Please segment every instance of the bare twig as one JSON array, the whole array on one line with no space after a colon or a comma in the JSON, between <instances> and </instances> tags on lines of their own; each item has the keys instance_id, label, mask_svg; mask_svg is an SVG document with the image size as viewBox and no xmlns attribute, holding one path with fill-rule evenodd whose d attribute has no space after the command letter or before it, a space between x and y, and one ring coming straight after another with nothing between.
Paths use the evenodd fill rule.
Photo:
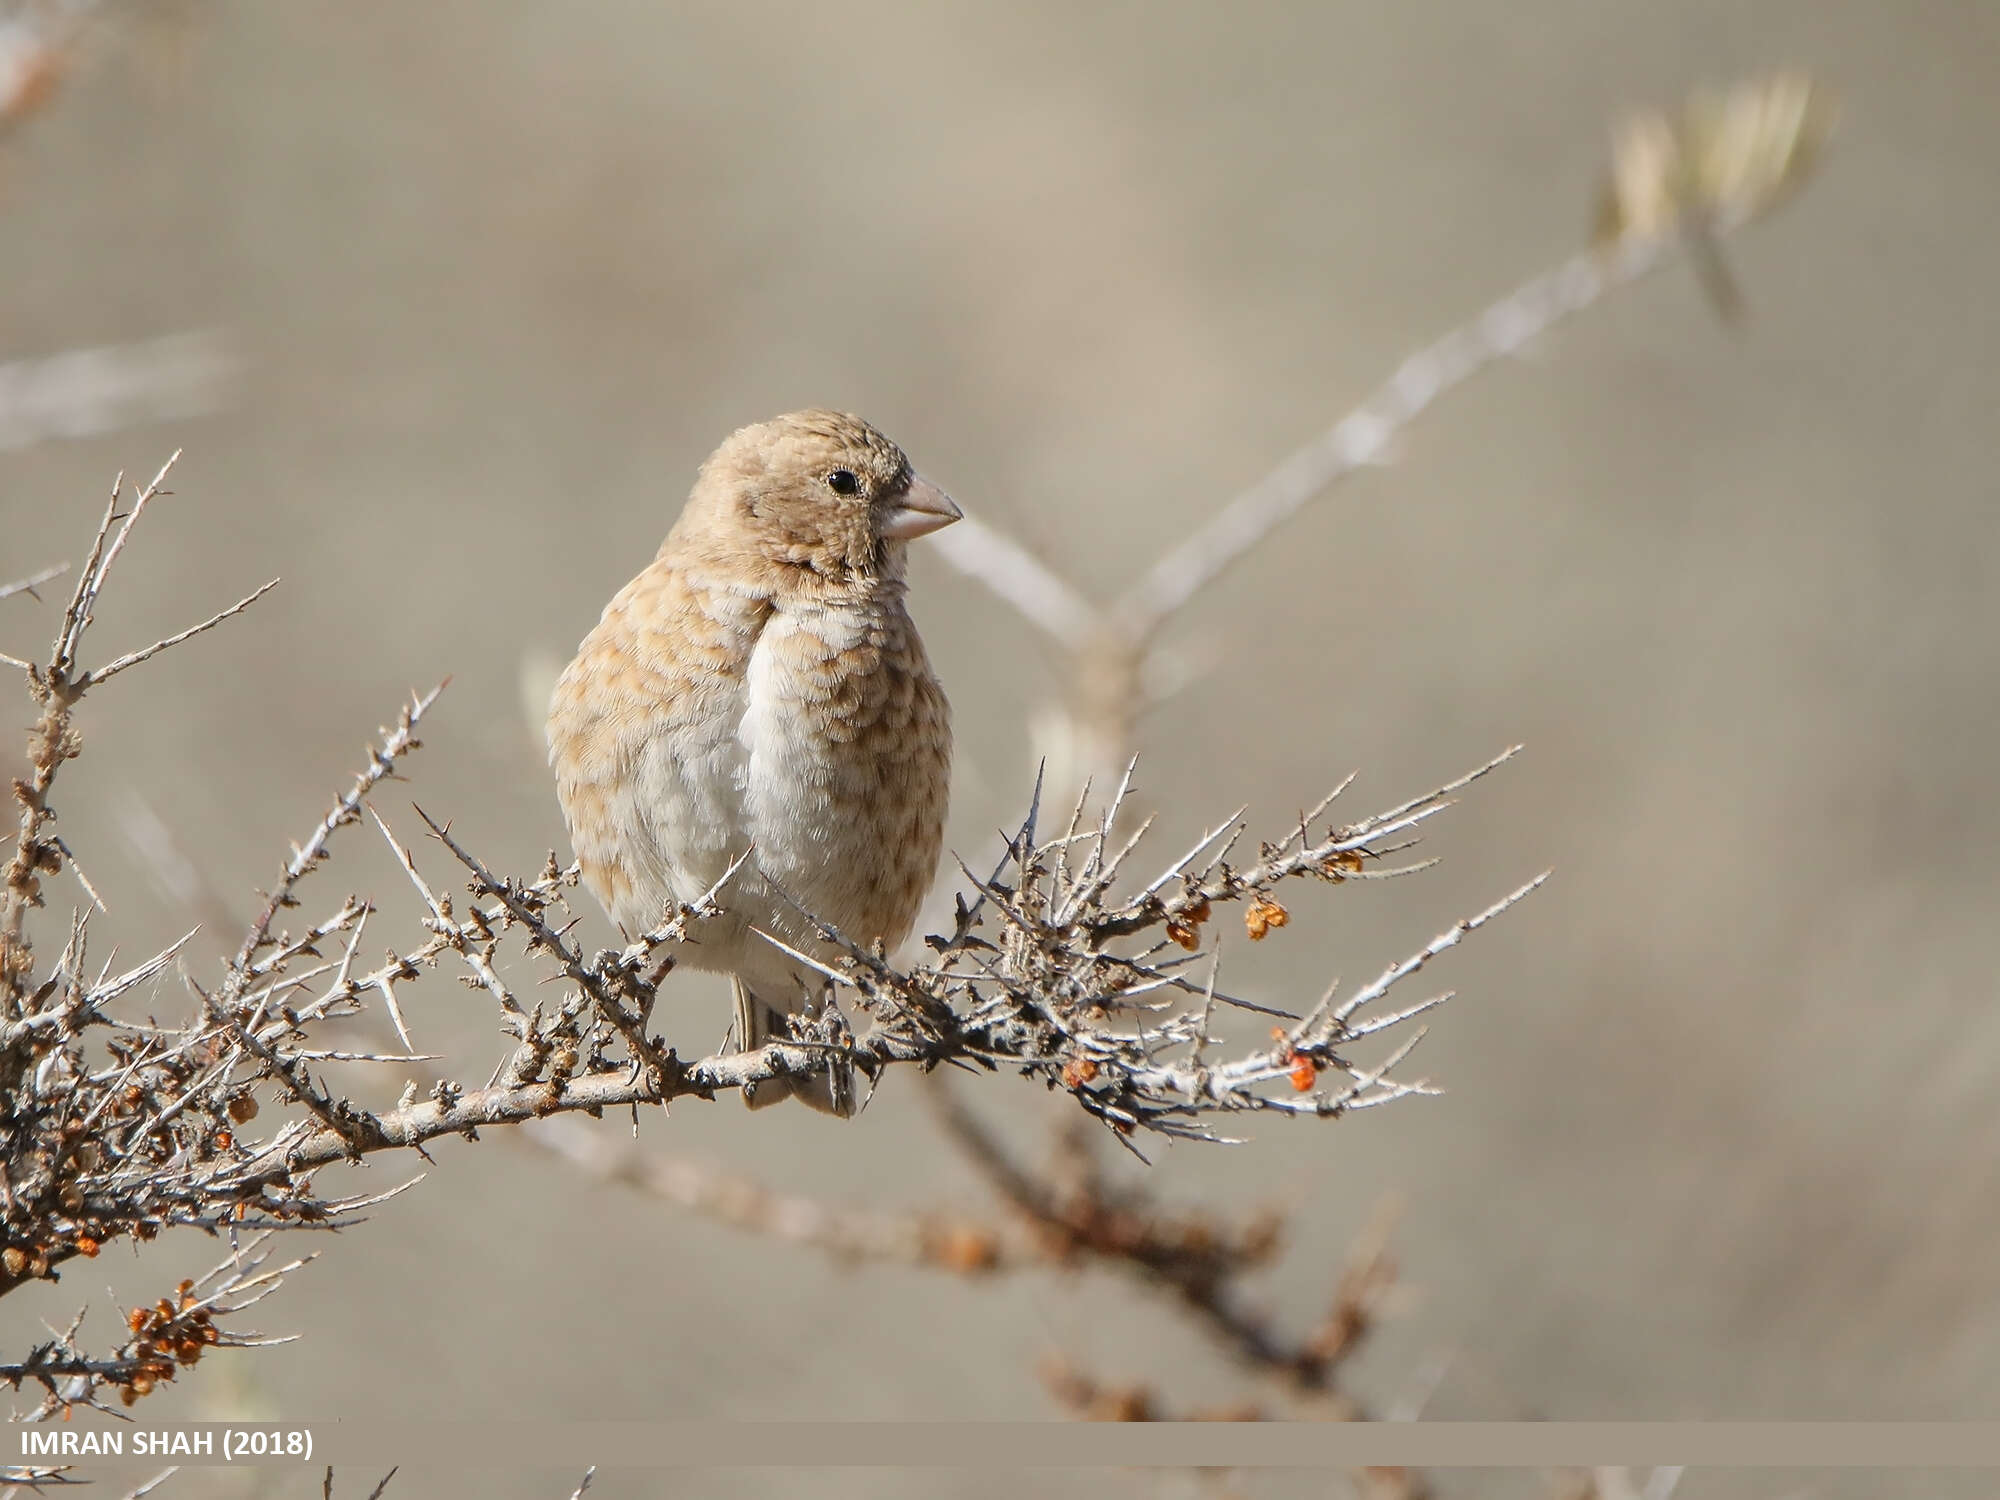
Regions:
<instances>
[{"instance_id":1,"label":"bare twig","mask_svg":"<svg viewBox=\"0 0 2000 1500\"><path fill-rule=\"evenodd\" d=\"M5 599L21 593L28 593L31 597L40 598L36 591L39 585L59 576L69 568L67 561L45 567L35 573L0 586L0 599Z\"/></svg>"},{"instance_id":2,"label":"bare twig","mask_svg":"<svg viewBox=\"0 0 2000 1500\"><path fill-rule=\"evenodd\" d=\"M87 685L97 685L125 670L213 628L228 619L242 612L277 585L279 580L274 578L240 600L198 624L168 636L145 647L125 654L87 674Z\"/></svg>"}]
</instances>

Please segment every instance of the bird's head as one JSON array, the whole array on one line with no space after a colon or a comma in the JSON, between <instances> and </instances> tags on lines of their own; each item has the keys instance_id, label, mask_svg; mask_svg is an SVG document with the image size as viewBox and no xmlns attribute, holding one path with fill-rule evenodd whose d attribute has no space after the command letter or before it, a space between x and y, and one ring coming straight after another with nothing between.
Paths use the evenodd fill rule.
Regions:
<instances>
[{"instance_id":1,"label":"bird's head","mask_svg":"<svg viewBox=\"0 0 2000 1500\"><path fill-rule=\"evenodd\" d=\"M790 582L862 583L901 576L906 542L946 526L963 514L946 493L914 471L902 450L872 426L855 416L821 409L787 414L731 433L705 463L667 546L768 580L778 589Z\"/></svg>"}]
</instances>

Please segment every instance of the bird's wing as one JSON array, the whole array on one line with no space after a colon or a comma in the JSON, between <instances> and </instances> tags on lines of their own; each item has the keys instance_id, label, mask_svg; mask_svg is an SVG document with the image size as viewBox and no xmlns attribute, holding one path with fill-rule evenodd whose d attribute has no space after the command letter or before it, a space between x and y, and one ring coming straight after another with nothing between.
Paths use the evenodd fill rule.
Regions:
<instances>
[{"instance_id":1,"label":"bird's wing","mask_svg":"<svg viewBox=\"0 0 2000 1500\"><path fill-rule=\"evenodd\" d=\"M552 696L547 727L550 758L583 880L632 938L657 923L670 902L691 900L718 878L743 845L737 730L742 714L745 670L769 606L733 592L706 586L662 558L619 592L559 679Z\"/></svg>"}]
</instances>

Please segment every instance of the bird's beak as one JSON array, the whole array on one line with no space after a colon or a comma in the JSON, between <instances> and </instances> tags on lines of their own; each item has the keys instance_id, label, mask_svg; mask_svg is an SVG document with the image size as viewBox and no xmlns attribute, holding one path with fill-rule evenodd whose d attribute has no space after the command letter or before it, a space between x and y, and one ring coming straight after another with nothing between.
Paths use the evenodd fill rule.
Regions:
<instances>
[{"instance_id":1,"label":"bird's beak","mask_svg":"<svg viewBox=\"0 0 2000 1500\"><path fill-rule=\"evenodd\" d=\"M909 540L932 533L961 518L963 513L957 504L940 488L920 475L914 475L898 506L888 512L880 528L884 540Z\"/></svg>"}]
</instances>

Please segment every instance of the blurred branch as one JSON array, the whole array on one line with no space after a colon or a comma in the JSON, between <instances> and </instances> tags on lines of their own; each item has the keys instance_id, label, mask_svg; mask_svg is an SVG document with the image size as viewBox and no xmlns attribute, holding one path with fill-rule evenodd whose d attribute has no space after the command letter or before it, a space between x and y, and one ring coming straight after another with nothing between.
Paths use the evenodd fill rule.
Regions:
<instances>
[{"instance_id":1,"label":"blurred branch","mask_svg":"<svg viewBox=\"0 0 2000 1500\"><path fill-rule=\"evenodd\" d=\"M0 15L0 131L10 130L46 104L69 68L86 23L97 8L96 0L17 0Z\"/></svg>"},{"instance_id":2,"label":"blurred branch","mask_svg":"<svg viewBox=\"0 0 2000 1500\"><path fill-rule=\"evenodd\" d=\"M1124 1274L1168 1295L1219 1346L1322 1416L1354 1421L1363 1415L1353 1400L1335 1389L1336 1373L1371 1332L1396 1278L1386 1244L1393 1213L1381 1211L1353 1247L1326 1309L1298 1320L1304 1332L1288 1339L1268 1317L1250 1312L1241 1297L1242 1282L1277 1258L1284 1217L1268 1210L1235 1225L1203 1213L1174 1213L1157 1204L1144 1186L1115 1191L1097 1166L1088 1139L1072 1124L1058 1136L1058 1156L1045 1173L1018 1162L953 1092L938 1084L926 1091L945 1134L1020 1220L1020 1226L986 1224L944 1210L890 1213L774 1192L742 1174L649 1154L566 1120L550 1120L519 1137L592 1176L735 1228L810 1248L845 1264L866 1262L923 1267L970 1275L1091 1268ZM1099 1387L1064 1360L1048 1381L1060 1400L1100 1419L1164 1420L1151 1386ZM1240 1403L1230 1420L1263 1420Z\"/></svg>"},{"instance_id":3,"label":"blurred branch","mask_svg":"<svg viewBox=\"0 0 2000 1500\"><path fill-rule=\"evenodd\" d=\"M1064 796L1088 778L1105 785L1134 753L1138 717L1183 681L1152 643L1181 608L1315 500L1358 470L1387 462L1402 434L1439 399L1495 365L1519 356L1564 321L1671 262L1686 251L1719 312L1733 317L1742 302L1721 258L1720 239L1789 199L1815 168L1831 130L1834 111L1823 90L1804 74L1789 71L1751 80L1722 95L1697 94L1678 118L1643 112L1617 130L1592 245L1525 283L1406 359L1363 402L1198 524L1114 599L1095 601L996 529L968 518L935 539L947 562L982 583L1067 652L1066 710L1045 724L1040 748Z\"/></svg>"},{"instance_id":4,"label":"blurred branch","mask_svg":"<svg viewBox=\"0 0 2000 1500\"><path fill-rule=\"evenodd\" d=\"M38 600L40 596L36 592L37 587L67 571L69 564L65 562L50 565L31 575L0 587L0 599L5 599L21 593L26 593Z\"/></svg>"},{"instance_id":5,"label":"blurred branch","mask_svg":"<svg viewBox=\"0 0 2000 1500\"><path fill-rule=\"evenodd\" d=\"M969 514L933 537L930 545L968 576L976 578L1014 608L1025 620L1048 633L1057 643L1073 647L1082 643L1097 626L1097 612L1077 590L1022 545Z\"/></svg>"},{"instance_id":6,"label":"blurred branch","mask_svg":"<svg viewBox=\"0 0 2000 1500\"><path fill-rule=\"evenodd\" d=\"M1436 401L1495 363L1515 357L1564 319L1590 307L1608 291L1638 279L1666 262L1669 242L1655 239L1623 243L1609 257L1592 249L1527 282L1404 361L1363 403L1232 499L1151 566L1115 603L1113 618L1122 632L1140 640L1150 636L1200 591L1336 483L1360 469L1385 462L1401 433Z\"/></svg>"},{"instance_id":7,"label":"blurred branch","mask_svg":"<svg viewBox=\"0 0 2000 1500\"><path fill-rule=\"evenodd\" d=\"M690 1161L660 1157L606 1139L604 1134L567 1119L552 1119L520 1133L519 1139L551 1153L594 1179L631 1188L671 1206L699 1214L731 1227L816 1250L841 1263L881 1262L974 1274L1015 1270L1049 1261L1038 1243L1002 1227L940 1212L901 1215L829 1204L818 1199L775 1193L749 1177Z\"/></svg>"},{"instance_id":8,"label":"blurred branch","mask_svg":"<svg viewBox=\"0 0 2000 1500\"><path fill-rule=\"evenodd\" d=\"M1321 1402L1340 1421L1361 1418L1354 1402L1334 1390L1336 1372L1367 1335L1396 1274L1386 1246L1393 1213L1381 1212L1352 1249L1330 1303L1301 1337L1289 1339L1266 1317L1249 1311L1240 1295L1243 1277L1266 1266L1276 1255L1282 1230L1282 1216L1267 1212L1234 1229L1199 1216L1178 1221L1161 1213L1144 1191L1113 1193L1092 1159L1088 1139L1068 1132L1058 1173L1040 1177L1010 1157L1002 1142L951 1091L940 1086L926 1092L945 1134L994 1190L1051 1241L1057 1253L1128 1272L1156 1290L1165 1291L1221 1348L1295 1395ZM1284 1309L1279 1318L1290 1322L1298 1310Z\"/></svg>"},{"instance_id":9,"label":"blurred branch","mask_svg":"<svg viewBox=\"0 0 2000 1500\"><path fill-rule=\"evenodd\" d=\"M0 363L0 451L24 448L45 441L89 437L141 424L181 420L211 413L226 405L241 363L221 332L199 329L132 344L73 349L42 357Z\"/></svg>"},{"instance_id":10,"label":"blurred branch","mask_svg":"<svg viewBox=\"0 0 2000 1500\"><path fill-rule=\"evenodd\" d=\"M1265 1409L1249 1401L1182 1411L1165 1408L1157 1391L1147 1384L1105 1384L1059 1356L1051 1356L1044 1361L1039 1372L1044 1385L1054 1399L1079 1420L1098 1422L1173 1422L1182 1421L1261 1422L1271 1419Z\"/></svg>"}]
</instances>

